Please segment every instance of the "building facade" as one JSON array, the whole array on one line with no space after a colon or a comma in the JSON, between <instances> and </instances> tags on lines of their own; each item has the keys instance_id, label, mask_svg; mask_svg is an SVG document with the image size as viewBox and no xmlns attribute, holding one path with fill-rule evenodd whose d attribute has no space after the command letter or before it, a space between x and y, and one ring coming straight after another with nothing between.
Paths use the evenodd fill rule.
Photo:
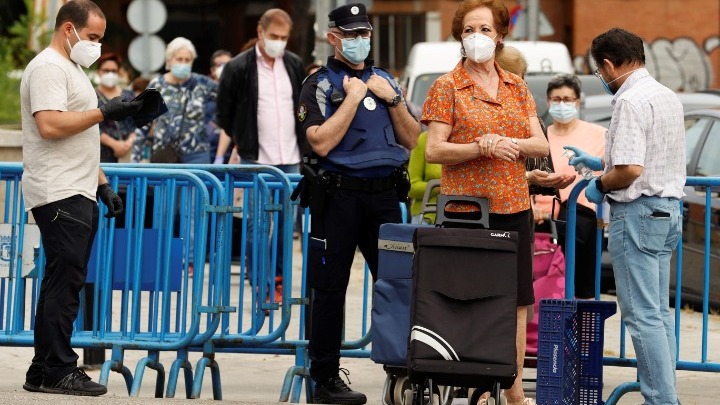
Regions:
<instances>
[{"instance_id":1,"label":"building facade","mask_svg":"<svg viewBox=\"0 0 720 405\"><path fill-rule=\"evenodd\" d=\"M625 28L641 36L646 42L646 63L653 75L670 88L680 91L693 91L720 87L720 0L503 0L516 17L531 1L538 5L544 17L544 34L538 39L562 42L567 45L573 57L578 73L590 73L595 66L588 56L592 37L613 27ZM316 11L354 0L288 0L274 1L252 0L162 0L167 10L167 21L157 35L167 42L178 36L185 36L196 45L199 56L194 70L203 73L208 71L210 54L221 47L237 54L249 39L254 38L258 18L269 7L280 7L289 12L294 20L293 36L288 46L308 63L315 60L316 37L313 29ZM415 42L447 40L450 36L451 20L460 0L360 0L367 5L375 28L372 55L376 63L399 75L405 65L410 48ZM138 35L127 22L127 9L132 0L95 0L109 18L104 49L126 56L129 42ZM35 0L36 9L45 7L54 9L66 0ZM321 34L318 43L323 41Z\"/></svg>"}]
</instances>

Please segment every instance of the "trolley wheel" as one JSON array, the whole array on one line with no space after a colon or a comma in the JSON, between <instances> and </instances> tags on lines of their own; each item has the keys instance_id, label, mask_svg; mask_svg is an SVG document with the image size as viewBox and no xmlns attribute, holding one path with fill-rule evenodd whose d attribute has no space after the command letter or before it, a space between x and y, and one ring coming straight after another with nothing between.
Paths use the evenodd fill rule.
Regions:
<instances>
[{"instance_id":1,"label":"trolley wheel","mask_svg":"<svg viewBox=\"0 0 720 405\"><path fill-rule=\"evenodd\" d=\"M491 393L491 398L494 399L494 404L491 405L494 405L496 404L499 405L501 404L501 387L499 382L495 382Z\"/></svg>"},{"instance_id":2,"label":"trolley wheel","mask_svg":"<svg viewBox=\"0 0 720 405\"><path fill-rule=\"evenodd\" d=\"M468 391L468 396L469 400L468 401L468 405L478 405L479 400L481 395L483 394L482 390L475 388L470 388Z\"/></svg>"},{"instance_id":3,"label":"trolley wheel","mask_svg":"<svg viewBox=\"0 0 720 405\"><path fill-rule=\"evenodd\" d=\"M393 393L395 384L397 377L392 374L390 371L386 372L386 377L385 382L383 388L383 396L382 405L400 405L400 402L394 402L394 397Z\"/></svg>"},{"instance_id":4,"label":"trolley wheel","mask_svg":"<svg viewBox=\"0 0 720 405\"><path fill-rule=\"evenodd\" d=\"M402 401L402 405L414 405L414 397L412 388L407 388L403 393Z\"/></svg>"},{"instance_id":5,"label":"trolley wheel","mask_svg":"<svg viewBox=\"0 0 720 405\"><path fill-rule=\"evenodd\" d=\"M397 376L395 379L393 389L393 405L406 405L404 402L406 390L411 389L411 384L407 376Z\"/></svg>"}]
</instances>

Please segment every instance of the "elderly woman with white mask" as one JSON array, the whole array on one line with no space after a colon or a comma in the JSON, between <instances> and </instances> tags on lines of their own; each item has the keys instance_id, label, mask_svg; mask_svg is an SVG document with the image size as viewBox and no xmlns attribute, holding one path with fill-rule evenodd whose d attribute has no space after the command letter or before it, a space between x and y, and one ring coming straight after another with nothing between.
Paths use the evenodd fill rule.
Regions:
<instances>
[{"instance_id":1,"label":"elderly woman with white mask","mask_svg":"<svg viewBox=\"0 0 720 405\"><path fill-rule=\"evenodd\" d=\"M128 155L135 139L135 128L132 118L128 118L119 121L107 120L100 122L101 162L117 163L118 159ZM98 107L102 106L115 97L120 97L125 100L130 100L134 98L132 91L120 87L120 77L119 73L122 62L121 58L113 53L105 53L98 59L98 68L96 72Z\"/></svg>"},{"instance_id":2,"label":"elderly woman with white mask","mask_svg":"<svg viewBox=\"0 0 720 405\"><path fill-rule=\"evenodd\" d=\"M140 161L143 146L148 136L152 136L152 150L154 154L162 149L171 148L176 152L179 162L165 161L165 163L190 163L207 164L210 160L208 139L204 128L212 117L212 112L207 110L217 96L217 83L209 77L192 72L192 65L197 56L194 45L187 38L177 37L167 45L165 54L166 68L168 72L155 78L149 83L148 88L158 88L168 108L168 112L156 119L154 123L138 130L132 153L132 160L136 162ZM157 159L158 164L164 162Z\"/></svg>"}]
</instances>

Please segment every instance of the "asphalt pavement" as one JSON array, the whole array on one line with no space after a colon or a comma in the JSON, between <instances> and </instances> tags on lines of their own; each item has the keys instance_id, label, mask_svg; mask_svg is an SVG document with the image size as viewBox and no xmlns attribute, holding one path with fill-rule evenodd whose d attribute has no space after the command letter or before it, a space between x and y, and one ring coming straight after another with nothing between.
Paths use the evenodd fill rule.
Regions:
<instances>
[{"instance_id":1,"label":"asphalt pavement","mask_svg":"<svg viewBox=\"0 0 720 405\"><path fill-rule=\"evenodd\" d=\"M0 353L0 404L43 404L51 402L56 405L73 404L171 404L188 403L201 404L213 402L211 379L209 371L205 373L201 398L191 400L176 398L154 399L155 372L147 369L139 398L129 398L122 376L116 373L111 373L108 385L108 393L101 397L78 397L26 392L22 389L25 372L32 356L32 348L2 347ZM216 358L221 371L223 402L230 404L265 404L278 402L285 373L294 363L293 356L261 354L238 354L218 353ZM720 376L715 373L678 371L678 389L683 405L713 405L720 402ZM370 405L380 405L385 374L381 366L368 359L342 358L341 366L350 370L350 387L366 394ZM681 360L699 361L701 357L702 316L698 313L683 310L681 317ZM362 268L360 260L356 259L346 307L347 318L357 319L362 311ZM606 367L604 371L603 401L607 399L613 389L622 383L636 380L635 368ZM620 343L619 313L606 320L605 335L605 356L617 356L620 352ZM711 315L709 319L708 361L720 363L720 315ZM134 374L136 363L147 353L128 351L125 358L125 364ZM624 396L618 404L631 405L642 403L641 395L634 393ZM174 358L174 352L160 355L167 371ZM190 362L195 365L202 354L190 353ZM100 370L89 370L88 374L97 382ZM177 396L182 396L183 379L179 378ZM632 345L626 336L628 356L632 358ZM530 390L533 383L526 383L528 397L535 395ZM232 282L232 290L237 291L241 282ZM534 377L535 370L526 370L526 377ZM359 327L352 326L349 334L356 333ZM299 257L299 245L295 245L295 257ZM602 296L606 300L614 300L613 296ZM105 356L109 359L111 352L107 351ZM301 402L305 402L303 393Z\"/></svg>"}]
</instances>

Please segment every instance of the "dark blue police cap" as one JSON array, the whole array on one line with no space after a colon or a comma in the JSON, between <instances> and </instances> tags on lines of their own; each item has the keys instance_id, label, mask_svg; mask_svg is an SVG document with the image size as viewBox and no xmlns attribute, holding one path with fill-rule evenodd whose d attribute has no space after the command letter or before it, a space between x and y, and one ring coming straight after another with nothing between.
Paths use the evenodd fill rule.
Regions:
<instances>
[{"instance_id":1,"label":"dark blue police cap","mask_svg":"<svg viewBox=\"0 0 720 405\"><path fill-rule=\"evenodd\" d=\"M340 6L332 10L328 15L329 19L328 28L337 28L343 31L372 30L372 27L369 21L365 5L360 3L353 3Z\"/></svg>"}]
</instances>

